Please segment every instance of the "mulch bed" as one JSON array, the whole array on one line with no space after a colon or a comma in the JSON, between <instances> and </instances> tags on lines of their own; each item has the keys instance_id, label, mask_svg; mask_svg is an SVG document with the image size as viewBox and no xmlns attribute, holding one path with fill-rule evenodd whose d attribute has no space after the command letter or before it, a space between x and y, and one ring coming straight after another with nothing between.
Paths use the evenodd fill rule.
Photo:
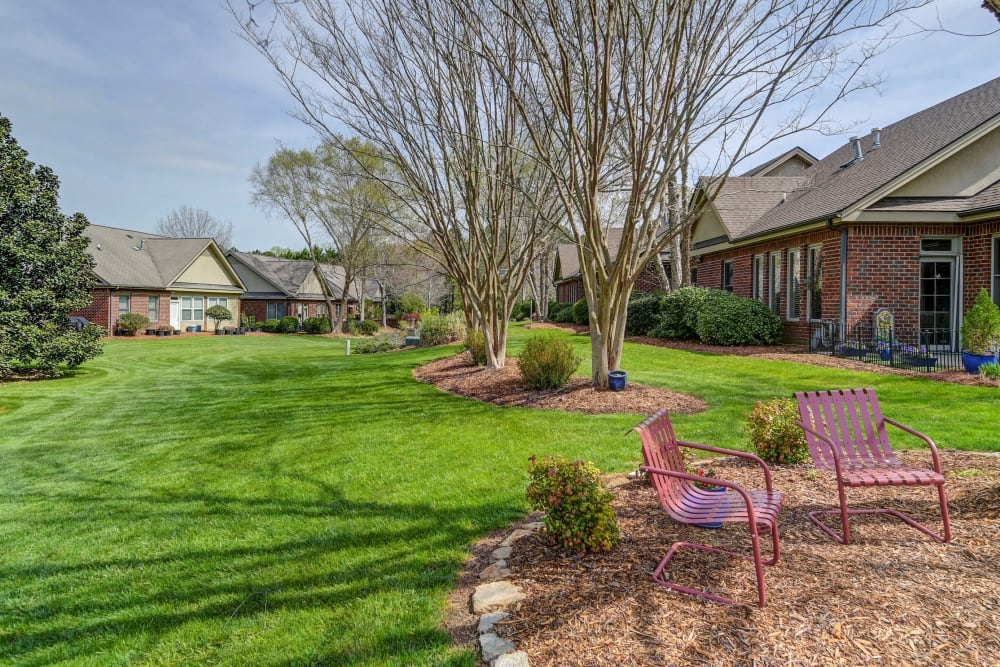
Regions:
<instances>
[{"instance_id":1,"label":"mulch bed","mask_svg":"<svg viewBox=\"0 0 1000 667\"><path fill-rule=\"evenodd\" d=\"M732 549L750 548L746 525L731 524L718 531L677 524L664 513L649 482L617 476L610 480L623 541L608 554L566 554L539 536L519 540L510 560L511 578L528 595L495 630L528 654L532 666L669 665L753 666L816 665L1000 665L1000 455L942 450L954 536L952 543L938 543L889 516L852 517L853 544L836 545L807 519L808 511L837 507L837 488L832 479L808 465L772 467L775 488L787 493L780 518L781 560L766 570L768 605L758 610L752 563L690 550L680 552L670 564L673 579L747 602L747 606L728 606L673 592L651 582L650 574L674 541L713 543ZM587 412L632 412L644 414L665 406L674 412L699 411L699 398L630 383L624 392L595 391L585 379L557 392L526 392L512 362L503 372L478 370L461 354L418 369L414 375L445 390L494 403ZM516 526L512 526L475 544L453 595L445 626L456 643L475 650L477 618L469 612L469 599L492 549ZM897 507L934 529L941 525L934 488L895 487L890 489L850 489L851 507ZM737 348L728 353L873 372L917 375L945 381L979 384L978 378L961 372L925 374L787 349ZM758 471L738 459L713 459L713 474L756 489L762 485ZM720 348L648 339L630 341L715 353ZM928 466L927 451L901 452L904 462Z\"/></svg>"}]
</instances>

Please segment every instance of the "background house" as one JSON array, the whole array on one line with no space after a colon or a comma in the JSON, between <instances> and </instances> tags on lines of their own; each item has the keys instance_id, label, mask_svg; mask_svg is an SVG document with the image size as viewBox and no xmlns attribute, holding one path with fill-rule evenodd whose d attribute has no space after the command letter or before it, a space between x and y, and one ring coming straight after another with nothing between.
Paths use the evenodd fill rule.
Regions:
<instances>
[{"instance_id":1,"label":"background house","mask_svg":"<svg viewBox=\"0 0 1000 667\"><path fill-rule=\"evenodd\" d=\"M242 312L254 316L259 322L269 319L280 319L287 316L294 316L302 320L311 317L328 317L328 311L320 280L325 280L332 298L336 316L340 318L342 305L341 300L344 287L344 272L341 267L324 265L322 275L317 274L311 261L285 259L256 254L231 251L226 256L248 289L242 296ZM360 280L352 287L347 309L347 315L357 314L359 305ZM366 294L369 300L377 299L377 294Z\"/></svg>"},{"instance_id":2,"label":"background house","mask_svg":"<svg viewBox=\"0 0 1000 667\"><path fill-rule=\"evenodd\" d=\"M692 256L699 286L730 289L736 294L762 300L784 320L787 340L801 342L813 339L821 322L841 338L871 327L875 310L886 308L895 315L896 334L902 341L943 350L956 350L961 316L982 287L991 290L994 300L1000 298L1000 81L996 79L846 144L796 175L755 174L731 179L693 225Z\"/></svg>"},{"instance_id":3,"label":"background house","mask_svg":"<svg viewBox=\"0 0 1000 667\"><path fill-rule=\"evenodd\" d=\"M84 233L91 239L87 250L95 259L96 286L92 291L92 301L89 306L73 313L103 327L110 333L115 330L119 316L126 313L138 313L148 317L152 327L169 325L177 329L198 325L209 331L215 324L203 314L212 305L222 305L238 316L244 285L213 240L165 237L137 231L90 225Z\"/></svg>"},{"instance_id":4,"label":"background house","mask_svg":"<svg viewBox=\"0 0 1000 667\"><path fill-rule=\"evenodd\" d=\"M585 297L583 282L576 245L571 243L556 245L556 256L553 282L556 288L556 301L560 303L573 303ZM644 292L654 292L662 288L655 266L650 266L638 277L633 290ZM623 228L610 228L607 235L608 247L612 256L617 256ZM660 252L660 260L668 277L670 273L669 251Z\"/></svg>"}]
</instances>

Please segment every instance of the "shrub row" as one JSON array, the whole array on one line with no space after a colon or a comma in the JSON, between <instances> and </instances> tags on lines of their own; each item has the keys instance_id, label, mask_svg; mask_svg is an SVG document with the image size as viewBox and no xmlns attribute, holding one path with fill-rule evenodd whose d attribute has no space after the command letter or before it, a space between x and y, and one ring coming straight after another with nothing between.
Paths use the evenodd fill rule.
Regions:
<instances>
[{"instance_id":1,"label":"shrub row","mask_svg":"<svg viewBox=\"0 0 1000 667\"><path fill-rule=\"evenodd\" d=\"M695 339L707 344L731 346L738 345L770 345L781 341L782 322L762 302L737 296L725 291L696 287L684 287L662 298L658 323L648 333L653 337L676 339Z\"/></svg>"}]
</instances>

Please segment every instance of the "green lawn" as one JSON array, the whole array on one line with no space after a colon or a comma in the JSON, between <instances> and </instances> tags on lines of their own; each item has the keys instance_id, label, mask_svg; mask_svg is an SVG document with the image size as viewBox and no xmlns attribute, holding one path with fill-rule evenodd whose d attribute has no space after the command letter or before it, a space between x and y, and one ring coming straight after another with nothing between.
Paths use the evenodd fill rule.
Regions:
<instances>
[{"instance_id":1,"label":"green lawn","mask_svg":"<svg viewBox=\"0 0 1000 667\"><path fill-rule=\"evenodd\" d=\"M473 656L453 649L439 627L445 599L470 543L523 514L527 456L548 453L588 458L605 470L624 470L638 463L638 441L622 436L640 415L585 416L488 406L444 394L412 379L411 368L455 348L345 357L342 341L298 336L111 340L103 356L59 381L0 384L0 663L109 665L474 664ZM997 390L628 345L623 365L632 380L699 394L713 406L707 413L675 419L681 437L741 447L740 423L754 401L803 388L877 386L887 412L932 434L941 446L996 450L991 417L999 402ZM582 336L568 336L585 353L590 342ZM529 333L515 326L512 349Z\"/></svg>"}]
</instances>

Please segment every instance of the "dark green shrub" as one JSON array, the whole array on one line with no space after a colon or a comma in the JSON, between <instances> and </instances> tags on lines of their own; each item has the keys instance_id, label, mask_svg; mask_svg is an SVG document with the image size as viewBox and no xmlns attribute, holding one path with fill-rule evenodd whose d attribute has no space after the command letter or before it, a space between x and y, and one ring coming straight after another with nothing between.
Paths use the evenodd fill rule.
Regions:
<instances>
[{"instance_id":1,"label":"dark green shrub","mask_svg":"<svg viewBox=\"0 0 1000 667\"><path fill-rule=\"evenodd\" d=\"M362 354L379 353L399 349L403 346L403 341L401 336L397 333L388 333L382 335L352 340L352 354Z\"/></svg>"},{"instance_id":2,"label":"dark green shrub","mask_svg":"<svg viewBox=\"0 0 1000 667\"><path fill-rule=\"evenodd\" d=\"M580 325L585 325L589 323L589 312L586 297L576 302L572 307L573 323Z\"/></svg>"},{"instance_id":3,"label":"dark green shrub","mask_svg":"<svg viewBox=\"0 0 1000 667\"><path fill-rule=\"evenodd\" d=\"M464 314L456 311L447 315L429 315L421 318L419 328L421 346L435 346L455 342L464 338L465 334L465 323Z\"/></svg>"},{"instance_id":4,"label":"dark green shrub","mask_svg":"<svg viewBox=\"0 0 1000 667\"><path fill-rule=\"evenodd\" d=\"M809 460L810 456L808 446L802 428L795 423L800 419L796 402L787 398L777 398L767 401L758 401L748 416L748 421L744 426L744 431L748 437L751 448L760 458L769 463L800 463Z\"/></svg>"},{"instance_id":5,"label":"dark green shrub","mask_svg":"<svg viewBox=\"0 0 1000 667\"><path fill-rule=\"evenodd\" d=\"M549 311L549 319L554 322L563 323L568 323L572 322L573 304L558 304Z\"/></svg>"},{"instance_id":6,"label":"dark green shrub","mask_svg":"<svg viewBox=\"0 0 1000 667\"><path fill-rule=\"evenodd\" d=\"M277 319L266 319L261 325L262 331L272 333L277 333L280 329L281 321Z\"/></svg>"},{"instance_id":7,"label":"dark green shrub","mask_svg":"<svg viewBox=\"0 0 1000 667\"><path fill-rule=\"evenodd\" d=\"M486 364L487 360L486 351L485 337L481 329L471 329L467 332L464 346L466 351L468 352L474 364L482 366Z\"/></svg>"},{"instance_id":8,"label":"dark green shrub","mask_svg":"<svg viewBox=\"0 0 1000 667\"><path fill-rule=\"evenodd\" d=\"M565 340L543 336L535 336L527 339L518 361L518 366L525 384L530 389L538 390L559 388L565 386L583 358L574 352L570 344Z\"/></svg>"},{"instance_id":9,"label":"dark green shrub","mask_svg":"<svg viewBox=\"0 0 1000 667\"><path fill-rule=\"evenodd\" d=\"M515 303L512 310L510 319L517 321L522 321L530 319L533 308L531 300L523 300Z\"/></svg>"},{"instance_id":10,"label":"dark green shrub","mask_svg":"<svg viewBox=\"0 0 1000 667\"><path fill-rule=\"evenodd\" d=\"M299 326L299 321L297 317L291 316L286 316L280 320L278 328L279 332L284 333L297 333Z\"/></svg>"},{"instance_id":11,"label":"dark green shrub","mask_svg":"<svg viewBox=\"0 0 1000 667\"><path fill-rule=\"evenodd\" d=\"M310 318L306 318L302 324L304 332L308 334L323 334L330 333L332 329L329 319L326 317L314 317Z\"/></svg>"},{"instance_id":12,"label":"dark green shrub","mask_svg":"<svg viewBox=\"0 0 1000 667\"><path fill-rule=\"evenodd\" d=\"M358 322L357 329L361 335L370 336L377 334L380 328L378 322L368 319Z\"/></svg>"},{"instance_id":13,"label":"dark green shrub","mask_svg":"<svg viewBox=\"0 0 1000 667\"><path fill-rule=\"evenodd\" d=\"M663 298L660 309L660 315L658 323L650 330L649 335L659 338L671 339L690 340L699 338L696 331L697 316L702 307L704 301L711 292L720 291L694 286L687 286L676 290Z\"/></svg>"},{"instance_id":14,"label":"dark green shrub","mask_svg":"<svg viewBox=\"0 0 1000 667\"><path fill-rule=\"evenodd\" d=\"M620 532L611 503L614 496L605 488L598 469L590 462L573 461L557 456L546 456L539 462L533 455L529 471L530 482L526 494L532 509L546 511L544 532L555 540L556 544L567 551L609 552L620 540Z\"/></svg>"},{"instance_id":15,"label":"dark green shrub","mask_svg":"<svg viewBox=\"0 0 1000 667\"><path fill-rule=\"evenodd\" d=\"M702 343L717 345L768 345L777 343L781 340L782 324L780 319L759 301L740 297L724 291L712 290L703 299L696 321L696 332Z\"/></svg>"},{"instance_id":16,"label":"dark green shrub","mask_svg":"<svg viewBox=\"0 0 1000 667\"><path fill-rule=\"evenodd\" d=\"M136 313L126 313L119 316L118 325L118 329L125 335L134 336L136 331L147 328L150 324L149 320L146 316Z\"/></svg>"},{"instance_id":17,"label":"dark green shrub","mask_svg":"<svg viewBox=\"0 0 1000 667\"><path fill-rule=\"evenodd\" d=\"M554 315L558 310L561 310L563 304L553 300L548 303L547 314L547 319L555 322Z\"/></svg>"},{"instance_id":18,"label":"dark green shrub","mask_svg":"<svg viewBox=\"0 0 1000 667\"><path fill-rule=\"evenodd\" d=\"M662 303L664 298L662 294L653 294L633 293L628 304L625 334L629 336L646 336L659 322Z\"/></svg>"}]
</instances>

